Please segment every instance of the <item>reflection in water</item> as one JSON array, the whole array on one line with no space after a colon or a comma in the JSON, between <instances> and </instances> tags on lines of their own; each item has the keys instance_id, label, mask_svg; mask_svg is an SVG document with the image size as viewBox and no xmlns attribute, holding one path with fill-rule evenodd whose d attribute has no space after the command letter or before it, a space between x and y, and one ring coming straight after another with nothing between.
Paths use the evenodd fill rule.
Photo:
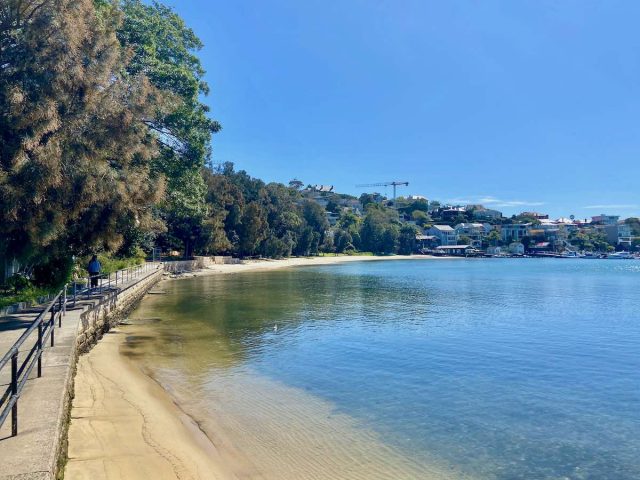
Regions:
<instances>
[{"instance_id":1,"label":"reflection in water","mask_svg":"<svg viewBox=\"0 0 640 480\"><path fill-rule=\"evenodd\" d=\"M243 451L251 453L256 470L272 478L336 478L372 478L371 469L400 478L422 478L429 475L504 479L557 478L582 479L640 479L640 375L638 293L639 268L634 262L536 261L456 261L367 263L186 279L162 284L166 294L147 297L132 317L135 323L122 352L140 361L214 436L217 429L238 434L232 441ZM288 459L286 468L274 459L275 452ZM351 473L334 476L338 467Z\"/></svg>"}]
</instances>

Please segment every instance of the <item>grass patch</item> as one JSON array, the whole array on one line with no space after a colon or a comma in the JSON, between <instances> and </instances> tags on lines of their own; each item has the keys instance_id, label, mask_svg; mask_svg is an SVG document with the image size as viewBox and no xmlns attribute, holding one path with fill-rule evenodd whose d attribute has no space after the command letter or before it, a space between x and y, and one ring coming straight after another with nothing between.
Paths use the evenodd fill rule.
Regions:
<instances>
[{"instance_id":1,"label":"grass patch","mask_svg":"<svg viewBox=\"0 0 640 480\"><path fill-rule=\"evenodd\" d=\"M4 308L20 302L36 302L39 298L44 297L52 293L50 290L38 288L33 288L17 293L0 293L0 308Z\"/></svg>"}]
</instances>

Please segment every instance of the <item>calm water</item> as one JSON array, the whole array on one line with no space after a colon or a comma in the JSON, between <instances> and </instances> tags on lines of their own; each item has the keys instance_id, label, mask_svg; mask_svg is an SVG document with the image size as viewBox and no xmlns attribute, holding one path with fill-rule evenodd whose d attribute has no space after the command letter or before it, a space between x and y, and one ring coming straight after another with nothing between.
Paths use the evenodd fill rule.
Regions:
<instances>
[{"instance_id":1,"label":"calm water","mask_svg":"<svg viewBox=\"0 0 640 480\"><path fill-rule=\"evenodd\" d=\"M640 479L640 261L506 259L373 262L188 279L162 284L167 295L151 295L132 317L151 326L145 335L131 335L128 353L143 360L165 386L201 415L252 396L250 389L234 392L235 384L265 380L326 403L337 417L352 419L349 428L369 432L408 465L437 464L455 477L490 479ZM247 433L267 451L278 441ZM267 411L277 400L256 404L246 411ZM417 469L398 474L397 478L417 478ZM324 417L308 422L321 428ZM241 429L243 413L233 428Z\"/></svg>"}]
</instances>

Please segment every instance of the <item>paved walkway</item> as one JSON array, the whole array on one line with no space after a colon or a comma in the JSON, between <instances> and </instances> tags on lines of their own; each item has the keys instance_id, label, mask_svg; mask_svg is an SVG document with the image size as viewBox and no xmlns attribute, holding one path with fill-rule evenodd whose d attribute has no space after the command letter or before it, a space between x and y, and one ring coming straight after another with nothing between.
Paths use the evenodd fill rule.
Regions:
<instances>
[{"instance_id":1,"label":"paved walkway","mask_svg":"<svg viewBox=\"0 0 640 480\"><path fill-rule=\"evenodd\" d=\"M68 309L60 327L55 327L55 346L51 348L48 341L42 359L42 377L37 379L35 367L25 386L18 403L18 436L11 437L11 415L0 429L0 480L19 479L52 479L55 472L65 419L68 414L67 410L77 355L77 337L81 321L81 314L95 306L101 299L100 294L87 298L80 299L74 308ZM34 309L0 318L0 357L2 357L29 326L40 312ZM10 368L8 364L0 373L0 396L9 384ZM22 352L30 350L38 336L36 332L22 345L19 362L25 357ZM118 286L120 290L144 280L148 275L142 275Z\"/></svg>"}]
</instances>

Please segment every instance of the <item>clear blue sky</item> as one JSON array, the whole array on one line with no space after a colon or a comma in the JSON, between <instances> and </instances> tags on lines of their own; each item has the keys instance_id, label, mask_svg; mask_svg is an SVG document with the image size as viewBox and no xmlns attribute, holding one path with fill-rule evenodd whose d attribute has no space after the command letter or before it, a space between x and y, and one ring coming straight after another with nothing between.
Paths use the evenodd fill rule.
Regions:
<instances>
[{"instance_id":1,"label":"clear blue sky","mask_svg":"<svg viewBox=\"0 0 640 480\"><path fill-rule=\"evenodd\" d=\"M409 180L410 186L400 191L443 201L483 202L510 214L525 210L541 210L553 215L640 214L640 1L520 1L331 0L169 1L206 44L201 54L212 92L207 101L224 129L214 137L214 162L231 161L254 176L284 183L295 177L306 183L334 184L339 191L360 194L355 184L394 180Z\"/></svg>"}]
</instances>

